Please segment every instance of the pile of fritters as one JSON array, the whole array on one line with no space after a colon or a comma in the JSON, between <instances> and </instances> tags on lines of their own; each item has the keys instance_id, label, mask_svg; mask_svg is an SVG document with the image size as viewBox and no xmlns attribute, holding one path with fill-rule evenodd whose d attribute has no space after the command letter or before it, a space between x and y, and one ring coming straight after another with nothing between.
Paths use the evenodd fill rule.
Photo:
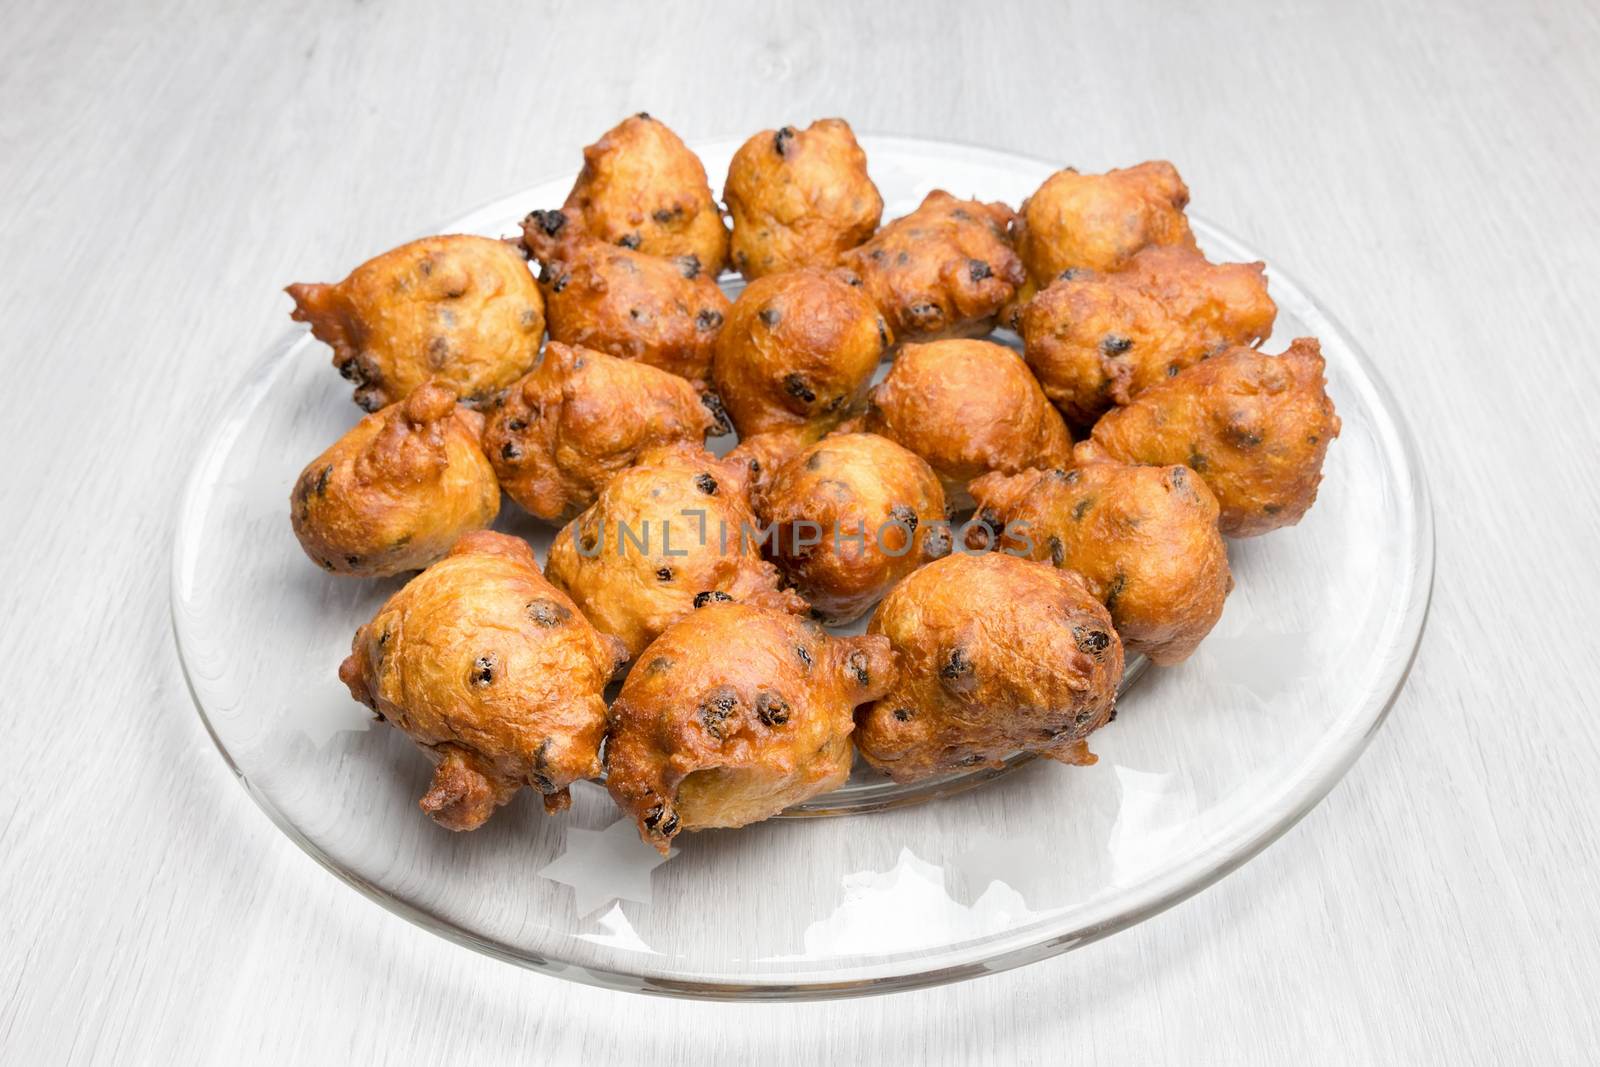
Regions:
<instances>
[{"instance_id":1,"label":"pile of fritters","mask_svg":"<svg viewBox=\"0 0 1600 1067\"><path fill-rule=\"evenodd\" d=\"M515 241L453 234L411 242L366 262L339 283L290 285L295 317L326 343L367 416L306 467L291 491L292 527L311 560L334 574L377 578L418 571L358 632L339 673L354 697L413 739L437 768L420 806L447 829L475 829L526 785L560 811L574 780L600 778L646 840L664 850L681 830L748 825L843 783L857 758L902 783L1001 763L1020 752L1088 764L1088 735L1110 721L1126 654L1179 664L1217 623L1232 585L1225 540L1296 524L1315 500L1325 453L1339 429L1316 339L1295 339L1279 356L1260 352L1276 317L1262 264L1208 262L1184 216L1190 193L1173 165L1158 161L1096 175L1060 170L1017 208L932 191L912 213L880 226L884 204L849 124L836 118L759 132L733 155L720 207L699 158L657 118L639 113L584 150L582 170L564 204L532 207ZM543 571L525 541L491 531L503 490L532 516L560 527ZM717 281L727 267L750 283L730 302ZM1020 350L989 336L1007 325L1021 337ZM828 630L871 615L861 636ZM706 441L733 433L738 445L713 453Z\"/></svg>"}]
</instances>

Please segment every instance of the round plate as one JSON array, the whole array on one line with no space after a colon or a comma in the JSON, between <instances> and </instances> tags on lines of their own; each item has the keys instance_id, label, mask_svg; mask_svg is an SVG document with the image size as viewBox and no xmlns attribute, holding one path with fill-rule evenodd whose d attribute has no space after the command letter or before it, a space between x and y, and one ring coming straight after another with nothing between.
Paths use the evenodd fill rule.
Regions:
<instances>
[{"instance_id":1,"label":"round plate","mask_svg":"<svg viewBox=\"0 0 1600 1067\"><path fill-rule=\"evenodd\" d=\"M1242 864L1310 809L1351 764L1384 717L1406 675L1423 626L1432 580L1432 516L1414 444L1386 387L1346 334L1290 279L1268 270L1280 314L1268 352L1303 334L1320 338L1343 431L1329 452L1318 504L1297 527L1229 545L1236 585L1219 626L1186 664L1150 671L1119 705L1118 720L1091 737L1100 762L1085 769L1032 760L958 795L916 804L857 803L849 818L782 818L740 830L683 835L666 862L641 842L598 784L578 783L570 812L547 818L528 790L473 834L444 832L417 810L431 768L409 741L352 701L334 674L354 631L402 583L330 577L304 558L290 530L287 498L298 471L360 417L325 348L299 328L273 344L234 397L191 474L177 520L172 595L177 646L196 703L223 756L273 822L323 865L380 904L439 934L500 958L576 980L655 993L727 998L821 998L890 990L972 977L1066 951L1156 913ZM911 211L931 188L1019 204L1057 165L986 149L890 137L861 137L890 219ZM560 205L573 179L569 173L492 204L442 231L510 235L528 209ZM1215 260L1263 259L1202 220L1192 220L1203 249ZM698 146L712 180L721 180L737 141ZM499 528L548 541L541 528L507 501Z\"/></svg>"}]
</instances>

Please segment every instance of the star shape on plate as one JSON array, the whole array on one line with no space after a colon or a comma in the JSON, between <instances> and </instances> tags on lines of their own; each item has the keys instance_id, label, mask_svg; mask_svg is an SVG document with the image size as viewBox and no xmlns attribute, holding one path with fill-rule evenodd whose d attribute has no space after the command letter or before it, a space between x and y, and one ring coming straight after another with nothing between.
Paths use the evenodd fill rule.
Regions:
<instances>
[{"instance_id":1,"label":"star shape on plate","mask_svg":"<svg viewBox=\"0 0 1600 1067\"><path fill-rule=\"evenodd\" d=\"M599 831L570 828L566 829L566 846L562 855L537 871L540 876L571 887L574 891L576 911L579 916L585 916L614 900L626 900L646 905L651 902L651 875L653 870L676 853L663 856L641 840L631 820L621 819Z\"/></svg>"}]
</instances>

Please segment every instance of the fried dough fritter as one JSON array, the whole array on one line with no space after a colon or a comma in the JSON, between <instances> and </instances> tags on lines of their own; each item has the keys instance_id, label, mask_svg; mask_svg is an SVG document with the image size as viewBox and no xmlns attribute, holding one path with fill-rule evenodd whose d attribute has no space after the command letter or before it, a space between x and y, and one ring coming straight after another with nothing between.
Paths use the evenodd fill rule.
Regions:
<instances>
[{"instance_id":1,"label":"fried dough fritter","mask_svg":"<svg viewBox=\"0 0 1600 1067\"><path fill-rule=\"evenodd\" d=\"M458 405L450 388L430 382L412 392L405 400L367 416L309 464L300 474L291 495L291 518L295 534L307 556L331 573L363 577L383 577L423 568L443 557L462 534L490 526L499 512L500 491L495 474L478 445L483 416Z\"/></svg>"},{"instance_id":2,"label":"fried dough fritter","mask_svg":"<svg viewBox=\"0 0 1600 1067\"><path fill-rule=\"evenodd\" d=\"M1079 269L1112 272L1124 269L1139 250L1151 245L1173 245L1192 249L1196 245L1185 214L1190 192L1174 166L1166 161L1152 161L1100 174L1082 174L1070 167L1052 174L1020 207L1014 229L1016 248L1033 283L1042 290L1066 270Z\"/></svg>"},{"instance_id":3,"label":"fried dough fritter","mask_svg":"<svg viewBox=\"0 0 1600 1067\"><path fill-rule=\"evenodd\" d=\"M901 342L986 334L1000 312L1027 278L1021 261L1011 247L1006 231L1015 215L1005 204L960 200L941 189L929 193L914 213L889 223L865 243L841 255L840 263L861 276L869 293Z\"/></svg>"},{"instance_id":4,"label":"fried dough fritter","mask_svg":"<svg viewBox=\"0 0 1600 1067\"><path fill-rule=\"evenodd\" d=\"M990 470L1013 473L1027 468L1065 466L1070 462L1071 437L1063 420L1017 353L1003 345L981 340L955 339L903 347L886 377L872 390L862 428L897 442L928 461L943 482L948 504L958 510L971 505L966 484Z\"/></svg>"},{"instance_id":5,"label":"fried dough fritter","mask_svg":"<svg viewBox=\"0 0 1600 1067\"><path fill-rule=\"evenodd\" d=\"M483 434L483 448L508 495L533 515L546 521L564 522L593 503L601 486L614 474L634 464L643 451L682 440L698 447L708 434L727 431L714 407L686 380L651 366L552 341L535 369L512 386L501 403L490 412Z\"/></svg>"},{"instance_id":6,"label":"fried dough fritter","mask_svg":"<svg viewBox=\"0 0 1600 1067\"><path fill-rule=\"evenodd\" d=\"M883 694L894 680L896 666L884 637L833 637L813 622L782 612L739 604L716 603L701 607L666 629L640 656L612 707L606 753L607 787L617 804L638 824L641 837L665 853L681 830L744 826L767 818L789 806L842 785L851 770L852 709Z\"/></svg>"},{"instance_id":7,"label":"fried dough fritter","mask_svg":"<svg viewBox=\"0 0 1600 1067\"><path fill-rule=\"evenodd\" d=\"M874 434L855 433L828 436L783 466L756 500L757 515L773 530L767 554L826 624L841 625L860 617L896 583L925 562L949 552L951 535L946 519L944 494L937 476L923 459L892 441Z\"/></svg>"},{"instance_id":8,"label":"fried dough fritter","mask_svg":"<svg viewBox=\"0 0 1600 1067\"><path fill-rule=\"evenodd\" d=\"M805 267L832 267L842 253L866 241L878 227L884 204L867 172L866 157L847 122L837 118L819 119L800 132L788 126L755 134L733 155L723 194L733 221L731 248L733 266L750 281L768 274Z\"/></svg>"},{"instance_id":9,"label":"fried dough fritter","mask_svg":"<svg viewBox=\"0 0 1600 1067\"><path fill-rule=\"evenodd\" d=\"M582 236L661 257L693 256L713 281L727 264L729 236L700 160L668 126L642 112L624 120L583 151L583 167L561 210L534 211L523 224L529 247L543 260L539 242Z\"/></svg>"},{"instance_id":10,"label":"fried dough fritter","mask_svg":"<svg viewBox=\"0 0 1600 1067\"><path fill-rule=\"evenodd\" d=\"M1048 396L1073 423L1090 424L1112 406L1125 405L1145 389L1232 345L1257 345L1271 334L1277 307L1268 295L1263 263L1211 264L1201 253L1185 247L1151 246L1133 255L1125 271L1109 274L1072 270L1043 290L1021 311L1020 326L1026 358Z\"/></svg>"},{"instance_id":11,"label":"fried dough fritter","mask_svg":"<svg viewBox=\"0 0 1600 1067\"><path fill-rule=\"evenodd\" d=\"M617 636L635 656L670 624L709 600L730 599L753 606L795 612L808 610L798 593L780 589L777 568L761 558L759 531L746 497L746 465L718 459L697 446L682 442L642 452L636 465L620 472L602 487L594 503L558 533L548 554L547 573L551 581L569 595L602 632Z\"/></svg>"},{"instance_id":12,"label":"fried dough fritter","mask_svg":"<svg viewBox=\"0 0 1600 1067\"><path fill-rule=\"evenodd\" d=\"M447 235L410 242L359 265L343 281L332 284L293 283L286 290L296 303L292 319L310 324L313 335L334 348L333 363L342 376L356 385L354 401L369 413L403 399L429 378L454 388L463 401L478 407L534 365L545 329L544 303L530 270L513 248L498 240L470 235Z\"/></svg>"},{"instance_id":13,"label":"fried dough fritter","mask_svg":"<svg viewBox=\"0 0 1600 1067\"><path fill-rule=\"evenodd\" d=\"M551 340L582 346L663 369L701 385L709 380L714 343L731 307L726 296L692 253L668 259L583 237L551 242L536 239L541 232L533 215L525 223L525 244L543 264L539 284L545 300Z\"/></svg>"},{"instance_id":14,"label":"fried dough fritter","mask_svg":"<svg viewBox=\"0 0 1600 1067\"><path fill-rule=\"evenodd\" d=\"M1000 547L1081 575L1093 595L1105 605L1126 650L1146 654L1155 664L1170 665L1186 659L1217 622L1232 584L1225 545L1217 527L1218 504L1199 476L1183 466L1147 467L1100 461L1068 470L1028 470L1015 475L989 474L971 484L980 520L994 532L1008 531Z\"/></svg>"},{"instance_id":15,"label":"fried dough fritter","mask_svg":"<svg viewBox=\"0 0 1600 1067\"><path fill-rule=\"evenodd\" d=\"M501 534L481 530L464 536L446 556L394 594L356 634L339 674L355 698L416 742L437 765L433 782L419 804L438 824L452 830L474 830L526 784L541 793L547 813L567 808L571 782L600 774L599 750L607 722L602 690L623 659L620 644L598 633L567 598L544 579L526 542Z\"/></svg>"},{"instance_id":16,"label":"fried dough fritter","mask_svg":"<svg viewBox=\"0 0 1600 1067\"><path fill-rule=\"evenodd\" d=\"M900 679L885 695L857 713L856 748L869 763L901 783L980 766L996 766L1018 751L1035 752L1066 763L1094 763L1084 738L1110 720L1123 666L1123 650L1108 613L1075 574L1001 552L975 555L959 552L921 568L899 584L878 607L867 633L887 636L900 662Z\"/></svg>"},{"instance_id":17,"label":"fried dough fritter","mask_svg":"<svg viewBox=\"0 0 1600 1067\"><path fill-rule=\"evenodd\" d=\"M893 341L886 323L853 274L841 270L827 271L812 268L767 275L751 283L739 296L717 340L712 375L716 390L741 438L806 424L832 428L862 402L872 375Z\"/></svg>"},{"instance_id":18,"label":"fried dough fritter","mask_svg":"<svg viewBox=\"0 0 1600 1067\"><path fill-rule=\"evenodd\" d=\"M1341 425L1324 383L1325 362L1316 339L1296 339L1282 355L1272 356L1247 347L1234 347L1148 389L1132 402L1103 416L1075 454L1079 463L1108 458L1127 463L1158 465L1184 464L1200 475L1219 503L1221 533L1234 537L1254 536L1297 523L1315 501L1325 454Z\"/></svg>"}]
</instances>

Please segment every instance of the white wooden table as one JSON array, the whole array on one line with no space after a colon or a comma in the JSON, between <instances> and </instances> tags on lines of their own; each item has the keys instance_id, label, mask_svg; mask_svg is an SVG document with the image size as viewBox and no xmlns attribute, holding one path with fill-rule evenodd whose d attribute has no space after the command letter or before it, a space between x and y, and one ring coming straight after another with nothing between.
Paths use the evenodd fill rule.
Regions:
<instances>
[{"instance_id":1,"label":"white wooden table","mask_svg":"<svg viewBox=\"0 0 1600 1067\"><path fill-rule=\"evenodd\" d=\"M1407 3L946 4L612 5L258 4L12 0L0 36L0 304L4 613L0 617L0 1062L532 1061L537 1062L1219 1062L1592 1060L1599 1045L1600 664L1595 653L1600 369L1599 14L1588 0ZM168 629L167 569L176 492L210 416L286 315L285 281L330 276L422 227L574 163L578 149L622 115L644 107L693 140L841 113L859 128L982 142L1098 168L1159 156L1179 162L1201 211L1270 253L1341 316L1407 404L1422 442L1439 518L1438 583L1420 658L1389 723L1348 778L1285 839L1223 882L1152 921L1063 958L956 987L826 1005L735 1006L649 999L571 985L476 956L410 926L341 886L277 832L231 779L189 704Z\"/></svg>"}]
</instances>

